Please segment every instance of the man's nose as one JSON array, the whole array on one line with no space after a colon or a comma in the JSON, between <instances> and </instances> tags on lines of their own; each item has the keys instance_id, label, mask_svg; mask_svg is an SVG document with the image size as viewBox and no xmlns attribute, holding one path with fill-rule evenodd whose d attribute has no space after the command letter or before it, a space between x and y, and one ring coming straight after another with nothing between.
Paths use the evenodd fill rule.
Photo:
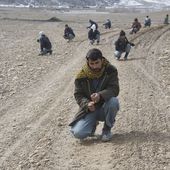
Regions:
<instances>
[{"instance_id":1,"label":"man's nose","mask_svg":"<svg viewBox=\"0 0 170 170\"><path fill-rule=\"evenodd\" d=\"M96 69L97 67L97 65L93 65L93 68Z\"/></svg>"}]
</instances>

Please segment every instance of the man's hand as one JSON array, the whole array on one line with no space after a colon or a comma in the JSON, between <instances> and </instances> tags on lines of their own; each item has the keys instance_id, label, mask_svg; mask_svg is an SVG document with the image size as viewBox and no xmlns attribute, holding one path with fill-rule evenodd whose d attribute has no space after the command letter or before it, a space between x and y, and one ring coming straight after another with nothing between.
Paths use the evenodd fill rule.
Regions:
<instances>
[{"instance_id":1,"label":"man's hand","mask_svg":"<svg viewBox=\"0 0 170 170\"><path fill-rule=\"evenodd\" d=\"M88 107L89 111L93 112L94 110L95 112L95 105L93 104L96 104L92 101L91 100L88 104Z\"/></svg>"},{"instance_id":2,"label":"man's hand","mask_svg":"<svg viewBox=\"0 0 170 170\"><path fill-rule=\"evenodd\" d=\"M98 93L94 93L91 95L91 99L94 103L98 103L100 100L100 95Z\"/></svg>"}]
</instances>

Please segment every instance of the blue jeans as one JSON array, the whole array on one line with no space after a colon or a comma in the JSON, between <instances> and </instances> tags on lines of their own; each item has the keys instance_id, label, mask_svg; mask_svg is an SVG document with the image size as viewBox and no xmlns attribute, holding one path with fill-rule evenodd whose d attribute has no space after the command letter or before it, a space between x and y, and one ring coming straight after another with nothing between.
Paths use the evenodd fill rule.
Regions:
<instances>
[{"instance_id":1,"label":"blue jeans","mask_svg":"<svg viewBox=\"0 0 170 170\"><path fill-rule=\"evenodd\" d=\"M39 53L42 55L46 55L48 53L52 54L52 50L50 49L43 48L43 50Z\"/></svg>"},{"instance_id":2,"label":"blue jeans","mask_svg":"<svg viewBox=\"0 0 170 170\"><path fill-rule=\"evenodd\" d=\"M129 44L128 43L124 52L122 51L115 51L114 53L115 57L120 58L122 54L122 53L127 52L125 53L129 53L131 49L131 45Z\"/></svg>"},{"instance_id":3,"label":"blue jeans","mask_svg":"<svg viewBox=\"0 0 170 170\"><path fill-rule=\"evenodd\" d=\"M72 34L68 34L67 37L65 34L64 37L66 39L71 40L75 38L76 37Z\"/></svg>"},{"instance_id":4,"label":"blue jeans","mask_svg":"<svg viewBox=\"0 0 170 170\"><path fill-rule=\"evenodd\" d=\"M104 103L101 108L98 109L93 112L87 113L87 116L86 114L85 118L79 120L75 125L71 127L71 131L74 136L79 139L83 139L91 135L92 132L95 126L97 121L104 121L107 126L111 128L113 127L115 120L116 115L119 109L119 102L117 98L116 97L112 97L112 98Z\"/></svg>"}]
</instances>

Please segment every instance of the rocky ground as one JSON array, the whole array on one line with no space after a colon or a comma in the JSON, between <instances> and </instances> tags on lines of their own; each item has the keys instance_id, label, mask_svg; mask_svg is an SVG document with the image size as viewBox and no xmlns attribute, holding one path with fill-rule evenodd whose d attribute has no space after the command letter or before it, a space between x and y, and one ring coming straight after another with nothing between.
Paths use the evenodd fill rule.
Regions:
<instances>
[{"instance_id":1,"label":"rocky ground","mask_svg":"<svg viewBox=\"0 0 170 170\"><path fill-rule=\"evenodd\" d=\"M132 13L128 14L124 13L106 13L78 12L60 13L56 11L27 9L16 9L0 8L0 88L0 169L5 170L85 170L127 170L131 169L136 170L166 170L170 169L170 137L169 133L170 117L170 27L162 25L163 19L168 11L151 13ZM74 84L75 75L85 61L85 56L88 50L94 47L101 49L105 57L118 68L121 89L119 97L121 108L117 116L116 122L112 131L114 135L113 140L108 143L103 143L97 139L90 138L81 143L71 136L68 125L78 108L73 96ZM126 31L128 39L137 44L132 50L127 61L122 60L118 61L113 57L114 47L113 42L116 40L121 29ZM38 34L42 29L52 41L54 53L50 56L38 56L39 50L39 45L36 41ZM100 45L90 45L87 39L87 31L86 27L89 19L96 20L99 24L101 34L101 41ZM140 32L135 35L128 34L132 20L137 16L142 24L146 14L152 18L153 24L150 28L142 28ZM75 40L68 44L62 37L65 23L71 26L76 34ZM110 30L105 30L101 24L109 17L114 25ZM63 22L45 22L52 17L60 18ZM102 124L101 122L96 132L101 133Z\"/></svg>"}]
</instances>

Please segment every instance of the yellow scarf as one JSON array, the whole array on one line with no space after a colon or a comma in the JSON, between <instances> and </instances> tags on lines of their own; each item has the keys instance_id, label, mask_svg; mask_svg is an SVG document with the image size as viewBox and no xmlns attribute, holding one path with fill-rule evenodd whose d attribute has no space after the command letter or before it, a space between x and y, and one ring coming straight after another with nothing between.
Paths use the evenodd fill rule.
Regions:
<instances>
[{"instance_id":1,"label":"yellow scarf","mask_svg":"<svg viewBox=\"0 0 170 170\"><path fill-rule=\"evenodd\" d=\"M102 70L101 68L100 72L95 72L92 70L90 68L87 63L85 64L81 70L77 75L76 79L85 78L93 79L97 79L101 77L103 75L106 65L109 64L109 61L104 58L102 65Z\"/></svg>"}]
</instances>

